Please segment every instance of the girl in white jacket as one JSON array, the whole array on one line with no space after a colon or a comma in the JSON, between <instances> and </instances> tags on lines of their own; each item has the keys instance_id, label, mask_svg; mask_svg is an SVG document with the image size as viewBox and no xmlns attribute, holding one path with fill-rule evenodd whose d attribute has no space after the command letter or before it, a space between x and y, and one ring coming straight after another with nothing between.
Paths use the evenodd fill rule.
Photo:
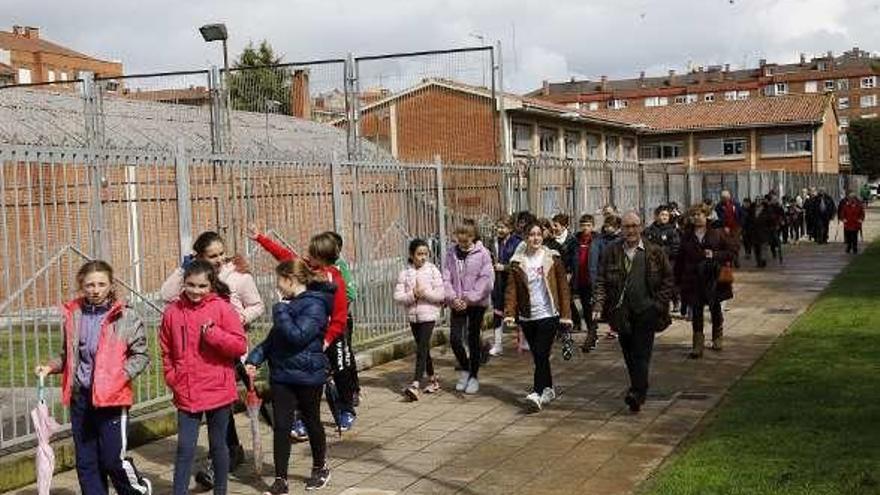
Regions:
<instances>
[{"instance_id":1,"label":"girl in white jacket","mask_svg":"<svg viewBox=\"0 0 880 495\"><path fill-rule=\"evenodd\" d=\"M424 390L427 394L440 391L440 386L430 354L431 341L433 330L445 297L442 275L436 266L429 261L430 253L428 245L423 239L413 239L409 246L409 265L400 272L394 294L394 300L405 307L416 345L416 362L414 379L411 385L403 393L412 400L419 400L420 384L425 374L428 374L428 383Z\"/></svg>"}]
</instances>

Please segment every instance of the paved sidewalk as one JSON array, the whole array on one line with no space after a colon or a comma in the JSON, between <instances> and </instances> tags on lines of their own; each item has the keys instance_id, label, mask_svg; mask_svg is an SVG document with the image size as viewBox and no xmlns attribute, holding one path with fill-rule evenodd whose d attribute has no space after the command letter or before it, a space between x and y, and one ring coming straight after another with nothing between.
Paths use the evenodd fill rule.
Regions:
<instances>
[{"instance_id":1,"label":"paved sidewalk","mask_svg":"<svg viewBox=\"0 0 880 495\"><path fill-rule=\"evenodd\" d=\"M411 376L413 362L409 359L382 365L361 374L365 393L355 430L340 439L327 427L332 475L331 485L319 493L371 494L400 493L523 494L577 493L628 494L656 468L718 403L727 389L754 363L850 259L840 242L822 246L806 243L786 247L785 265L757 272L748 260L736 275L736 297L725 314L725 350L720 355L707 351L703 361L687 360L690 341L689 323L679 320L658 338L652 370L652 392L641 414L631 415L621 400L626 384L624 366L616 341L602 340L598 351L564 362L558 350L552 359L554 382L561 392L560 398L540 414L525 414L521 403L531 382L532 366L529 355L516 355L509 341L505 355L481 370L481 392L475 396L462 396L454 392L453 354L445 349L432 351L447 391L414 403L403 401L398 392ZM133 453L137 464L152 479L156 493L169 493L176 436L137 449ZM264 479L251 477L252 466L246 462L230 479L230 494L260 493L271 481L271 433L263 424ZM291 493L300 493L311 462L307 444L294 447L291 466ZM78 494L74 471L56 475L54 494ZM864 228L868 240L880 233L880 214L875 208ZM244 446L250 445L248 419L242 414L236 418ZM206 446L206 435L203 427L199 445ZM32 486L21 493L36 493Z\"/></svg>"}]
</instances>

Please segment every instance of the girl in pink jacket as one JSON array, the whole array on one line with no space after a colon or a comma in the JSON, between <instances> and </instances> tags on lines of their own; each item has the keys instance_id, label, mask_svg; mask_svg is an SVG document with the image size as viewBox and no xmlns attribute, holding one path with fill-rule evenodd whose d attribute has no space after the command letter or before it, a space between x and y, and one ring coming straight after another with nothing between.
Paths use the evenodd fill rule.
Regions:
<instances>
[{"instance_id":1,"label":"girl in pink jacket","mask_svg":"<svg viewBox=\"0 0 880 495\"><path fill-rule=\"evenodd\" d=\"M438 268L428 260L430 255L428 244L423 239L413 239L409 246L409 266L400 272L394 294L395 301L405 307L413 336L416 344L416 360L414 381L403 393L409 398L414 401L419 399L421 381L427 371L429 384L424 389L426 393L435 393L441 389L430 354L431 340L434 327L445 298L444 286L442 276Z\"/></svg>"},{"instance_id":2,"label":"girl in pink jacket","mask_svg":"<svg viewBox=\"0 0 880 495\"><path fill-rule=\"evenodd\" d=\"M198 260L191 263L183 273L184 285L183 295L167 307L163 316L159 335L165 380L174 395L173 401L178 409L178 442L173 483L173 494L184 495L188 492L190 472L198 436L199 425L204 415L207 419L211 461L213 466L213 481L214 494L225 494L230 458L226 440L227 429L231 413L231 406L238 398L235 380L234 361L247 351L247 343L240 317L228 300L229 289L218 277L212 265L205 261Z\"/></svg>"},{"instance_id":3,"label":"girl in pink jacket","mask_svg":"<svg viewBox=\"0 0 880 495\"><path fill-rule=\"evenodd\" d=\"M183 276L185 268L195 260L207 261L214 268L219 280L226 284L230 290L229 299L245 329L264 313L265 307L257 288L254 278L249 271L246 260L240 256L227 257L224 239L215 232L207 231L199 235L193 246L194 253L186 256L181 267L174 271L163 284L160 290L160 296L165 302L170 303L178 299L184 289ZM235 428L234 417L230 417L227 435L227 443L230 453L230 465L233 470L243 461L244 453ZM205 489L210 489L213 484L212 466L208 464L198 470L194 479ZM238 379L245 380L243 364L238 361L236 368Z\"/></svg>"}]
</instances>

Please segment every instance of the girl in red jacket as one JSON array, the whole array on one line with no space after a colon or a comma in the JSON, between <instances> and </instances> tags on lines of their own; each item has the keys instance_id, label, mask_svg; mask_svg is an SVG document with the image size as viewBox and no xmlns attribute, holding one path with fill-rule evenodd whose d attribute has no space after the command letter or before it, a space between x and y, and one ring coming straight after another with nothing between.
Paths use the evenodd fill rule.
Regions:
<instances>
[{"instance_id":1,"label":"girl in red jacket","mask_svg":"<svg viewBox=\"0 0 880 495\"><path fill-rule=\"evenodd\" d=\"M36 375L62 374L62 403L70 408L71 427L75 449L77 474L82 495L108 495L108 478L118 494L151 494L151 483L136 470L130 457L126 457L128 408L134 403L131 381L149 365L147 340L141 318L122 300L118 300L113 289L113 270L105 261L96 260L85 263L79 270L76 278L81 296L63 305L63 347L57 359L36 368Z\"/></svg>"},{"instance_id":2,"label":"girl in red jacket","mask_svg":"<svg viewBox=\"0 0 880 495\"><path fill-rule=\"evenodd\" d=\"M232 405L237 399L233 361L246 352L246 339L240 317L229 301L229 287L222 283L210 262L198 260L190 264L183 273L184 287L182 296L167 307L162 319L160 338L165 382L175 395L173 401L178 409L178 443L173 481L173 494L178 495L187 494L191 468L198 436L199 425L204 415L207 419L211 461L214 467L214 495L225 494L229 467L229 452L226 442L226 433Z\"/></svg>"}]
</instances>

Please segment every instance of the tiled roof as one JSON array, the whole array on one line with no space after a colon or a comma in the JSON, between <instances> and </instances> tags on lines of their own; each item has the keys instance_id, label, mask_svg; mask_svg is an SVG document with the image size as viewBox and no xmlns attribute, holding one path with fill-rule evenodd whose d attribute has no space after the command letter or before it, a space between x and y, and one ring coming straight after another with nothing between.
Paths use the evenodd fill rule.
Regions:
<instances>
[{"instance_id":1,"label":"tiled roof","mask_svg":"<svg viewBox=\"0 0 880 495\"><path fill-rule=\"evenodd\" d=\"M725 101L710 103L679 104L660 107L635 107L618 110L581 111L586 115L594 115L638 125L643 133L662 133L737 128L742 128L821 123L827 110L831 107L832 97L828 95L793 95L787 96L755 98L738 101Z\"/></svg>"},{"instance_id":2,"label":"tiled roof","mask_svg":"<svg viewBox=\"0 0 880 495\"><path fill-rule=\"evenodd\" d=\"M26 52L40 52L49 53L71 57L93 60L101 60L94 57L80 53L49 41L39 38L27 38L10 32L0 31L0 48Z\"/></svg>"}]
</instances>

